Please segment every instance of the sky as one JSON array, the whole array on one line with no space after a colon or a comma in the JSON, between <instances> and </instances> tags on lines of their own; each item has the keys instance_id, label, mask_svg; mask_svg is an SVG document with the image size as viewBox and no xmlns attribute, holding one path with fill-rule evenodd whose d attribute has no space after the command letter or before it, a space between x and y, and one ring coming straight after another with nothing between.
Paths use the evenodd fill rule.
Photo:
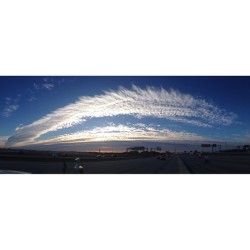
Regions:
<instances>
[{"instance_id":1,"label":"sky","mask_svg":"<svg viewBox=\"0 0 250 250\"><path fill-rule=\"evenodd\" d=\"M203 143L216 143L225 147L248 144L250 143L250 118L249 113L250 77L183 77L125 76L116 77L46 76L28 76L16 77L0 76L0 147L51 150L90 151L96 150L111 151L124 151L127 147L138 146L143 146L154 149L159 146L166 150L196 148Z\"/></svg>"}]
</instances>

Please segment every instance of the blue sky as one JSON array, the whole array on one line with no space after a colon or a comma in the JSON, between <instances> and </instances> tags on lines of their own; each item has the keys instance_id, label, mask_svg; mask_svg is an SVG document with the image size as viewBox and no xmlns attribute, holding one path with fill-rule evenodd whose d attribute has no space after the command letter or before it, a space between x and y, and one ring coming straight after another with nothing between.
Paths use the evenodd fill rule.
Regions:
<instances>
[{"instance_id":1,"label":"blue sky","mask_svg":"<svg viewBox=\"0 0 250 250\"><path fill-rule=\"evenodd\" d=\"M249 99L250 93L250 77L134 77L78 77L74 76L54 77L45 76L39 77L0 77L0 147L22 147L34 149L77 150L95 150L99 148L116 149L123 149L132 145L145 145L153 148L159 145L166 149L172 145L199 145L203 143L216 143L238 145L249 143L250 139L250 118L248 114Z\"/></svg>"}]
</instances>

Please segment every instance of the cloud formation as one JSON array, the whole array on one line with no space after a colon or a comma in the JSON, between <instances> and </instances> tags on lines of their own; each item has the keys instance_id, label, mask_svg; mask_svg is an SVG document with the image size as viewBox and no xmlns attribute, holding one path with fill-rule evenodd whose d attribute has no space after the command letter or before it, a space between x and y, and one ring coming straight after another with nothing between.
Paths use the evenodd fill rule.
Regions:
<instances>
[{"instance_id":1,"label":"cloud formation","mask_svg":"<svg viewBox=\"0 0 250 250\"><path fill-rule=\"evenodd\" d=\"M154 127L143 124L139 124L131 125L127 125L117 124L119 125L112 124L107 126L101 127L95 127L95 128L77 132L54 137L46 140L40 140L33 144L51 145L65 143L84 143L101 142L137 141L141 141L170 142L176 141L174 142L201 141L208 140L210 139L198 135L194 133L189 133L184 131L178 132L171 130L167 129L163 129L159 127Z\"/></svg>"},{"instance_id":2,"label":"cloud formation","mask_svg":"<svg viewBox=\"0 0 250 250\"><path fill-rule=\"evenodd\" d=\"M13 136L8 139L6 146L15 146L25 144L33 144L40 136L49 132L56 131L64 128L68 128L92 118L111 117L122 115L132 116L138 118L148 117L153 118L159 118L200 127L211 127L215 125L222 125L224 126L231 125L238 116L232 112L228 112L203 99L194 97L188 94L184 94L172 89L168 90L162 88L158 89L152 87L148 87L144 89L133 85L131 90L121 87L116 91L105 91L103 95L89 96L82 96L77 101L57 110L26 126L21 127L16 130Z\"/></svg>"},{"instance_id":3,"label":"cloud formation","mask_svg":"<svg viewBox=\"0 0 250 250\"><path fill-rule=\"evenodd\" d=\"M0 149L2 146L3 148L5 144L8 139L8 136L0 136Z\"/></svg>"},{"instance_id":4,"label":"cloud formation","mask_svg":"<svg viewBox=\"0 0 250 250\"><path fill-rule=\"evenodd\" d=\"M46 84L42 84L42 86L44 89L51 90L54 88L54 84L44 83Z\"/></svg>"},{"instance_id":5,"label":"cloud formation","mask_svg":"<svg viewBox=\"0 0 250 250\"><path fill-rule=\"evenodd\" d=\"M46 81L45 81L46 83L38 84L39 83L34 83L33 86L35 90L45 89L48 90L52 90L55 86L55 85L51 83L47 83L47 80L48 81L45 77Z\"/></svg>"},{"instance_id":6,"label":"cloud formation","mask_svg":"<svg viewBox=\"0 0 250 250\"><path fill-rule=\"evenodd\" d=\"M32 96L32 98L31 96L28 100L29 102L33 102L37 100L37 98Z\"/></svg>"},{"instance_id":7,"label":"cloud formation","mask_svg":"<svg viewBox=\"0 0 250 250\"><path fill-rule=\"evenodd\" d=\"M5 100L5 106L1 113L2 116L7 118L11 116L12 114L13 113L18 110L19 106L19 102L21 97L21 95L17 95L17 97L15 98L6 97Z\"/></svg>"}]
</instances>

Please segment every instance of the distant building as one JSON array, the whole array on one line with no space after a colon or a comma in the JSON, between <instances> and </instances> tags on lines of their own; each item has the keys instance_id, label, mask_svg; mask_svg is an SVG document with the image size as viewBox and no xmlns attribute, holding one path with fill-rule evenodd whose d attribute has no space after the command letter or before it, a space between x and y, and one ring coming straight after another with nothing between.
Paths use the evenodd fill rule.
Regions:
<instances>
[{"instance_id":1,"label":"distant building","mask_svg":"<svg viewBox=\"0 0 250 250\"><path fill-rule=\"evenodd\" d=\"M127 148L127 152L135 151L139 152L143 152L147 149L144 147L130 147L132 148Z\"/></svg>"}]
</instances>

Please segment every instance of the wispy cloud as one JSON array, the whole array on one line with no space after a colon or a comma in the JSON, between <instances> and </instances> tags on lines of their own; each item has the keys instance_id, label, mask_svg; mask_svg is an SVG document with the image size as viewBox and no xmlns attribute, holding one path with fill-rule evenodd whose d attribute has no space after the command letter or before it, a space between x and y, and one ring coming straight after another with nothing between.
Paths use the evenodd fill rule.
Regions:
<instances>
[{"instance_id":1,"label":"wispy cloud","mask_svg":"<svg viewBox=\"0 0 250 250\"><path fill-rule=\"evenodd\" d=\"M32 96L32 98L31 96L28 100L29 102L33 102L37 100L37 98Z\"/></svg>"},{"instance_id":2,"label":"wispy cloud","mask_svg":"<svg viewBox=\"0 0 250 250\"><path fill-rule=\"evenodd\" d=\"M40 89L40 85L36 83L33 84L34 88L34 89L39 90Z\"/></svg>"},{"instance_id":3,"label":"wispy cloud","mask_svg":"<svg viewBox=\"0 0 250 250\"><path fill-rule=\"evenodd\" d=\"M49 90L52 90L54 88L54 84L44 83L46 84L42 84L42 88Z\"/></svg>"},{"instance_id":4,"label":"wispy cloud","mask_svg":"<svg viewBox=\"0 0 250 250\"><path fill-rule=\"evenodd\" d=\"M28 92L30 96L27 100L28 102L32 102L38 100L38 99L35 95L38 93L42 90L47 90L51 91L56 85L54 83L54 79L52 78L44 78L37 82L35 82L33 83L33 87L27 89L26 92Z\"/></svg>"},{"instance_id":5,"label":"wispy cloud","mask_svg":"<svg viewBox=\"0 0 250 250\"><path fill-rule=\"evenodd\" d=\"M8 136L0 136L0 149L2 146L3 148L5 144L8 139Z\"/></svg>"},{"instance_id":6,"label":"wispy cloud","mask_svg":"<svg viewBox=\"0 0 250 250\"><path fill-rule=\"evenodd\" d=\"M201 141L208 140L210 139L198 135L194 133L189 133L184 131L178 132L172 130L166 129L162 129L155 127L150 127L145 124L125 125L120 124L116 125L115 124L107 126L101 127L96 127L92 129L81 131L52 138L45 140L41 140L32 144L55 145L53 144L78 143L84 142L88 143L95 142L101 142L138 141L142 141L167 142L178 142Z\"/></svg>"},{"instance_id":7,"label":"wispy cloud","mask_svg":"<svg viewBox=\"0 0 250 250\"><path fill-rule=\"evenodd\" d=\"M157 89L152 87L148 87L144 89L133 85L131 90L121 87L116 91L105 91L103 95L89 96L82 96L75 102L56 110L31 124L20 128L11 136L6 144L9 146L20 145L24 143L34 143L40 136L52 131L56 131L64 128L68 128L92 118L109 117L124 115L133 116L139 118L146 117L159 118L200 127L211 127L215 125L231 125L237 117L237 115L224 109L220 108L209 102L203 99L186 94L181 93L175 90Z\"/></svg>"},{"instance_id":8,"label":"wispy cloud","mask_svg":"<svg viewBox=\"0 0 250 250\"><path fill-rule=\"evenodd\" d=\"M19 107L19 105L8 105L7 108L6 106L2 112L2 116L6 117L10 117L12 113L16 111Z\"/></svg>"},{"instance_id":9,"label":"wispy cloud","mask_svg":"<svg viewBox=\"0 0 250 250\"><path fill-rule=\"evenodd\" d=\"M52 90L55 86L55 85L51 83L47 83L48 80L46 80L46 83L34 83L33 86L35 90L42 90L40 89Z\"/></svg>"},{"instance_id":10,"label":"wispy cloud","mask_svg":"<svg viewBox=\"0 0 250 250\"><path fill-rule=\"evenodd\" d=\"M2 116L7 118L11 116L14 112L18 110L19 106L19 103L21 96L19 93L16 97L17 98L13 98L7 97L5 99L5 106L1 113Z\"/></svg>"},{"instance_id":11,"label":"wispy cloud","mask_svg":"<svg viewBox=\"0 0 250 250\"><path fill-rule=\"evenodd\" d=\"M12 99L10 97L6 97L5 100L7 105L9 102L11 102Z\"/></svg>"}]
</instances>

